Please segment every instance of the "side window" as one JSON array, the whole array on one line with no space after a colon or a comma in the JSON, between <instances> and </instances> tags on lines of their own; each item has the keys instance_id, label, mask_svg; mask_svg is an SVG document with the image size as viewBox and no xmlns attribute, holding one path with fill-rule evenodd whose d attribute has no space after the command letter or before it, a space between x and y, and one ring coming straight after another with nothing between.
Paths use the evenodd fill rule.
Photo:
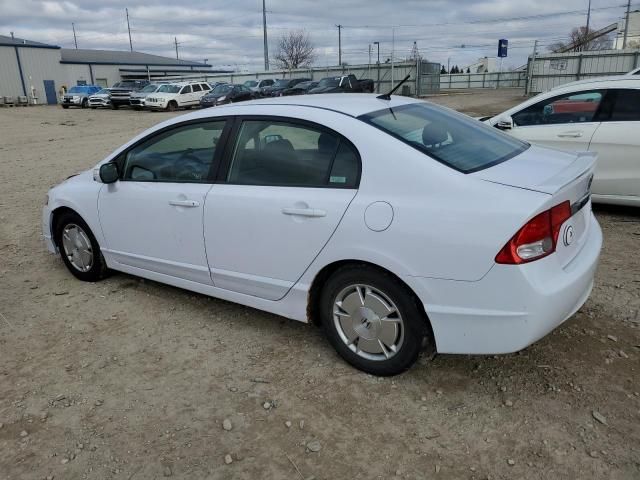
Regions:
<instances>
[{"instance_id":1,"label":"side window","mask_svg":"<svg viewBox=\"0 0 640 480\"><path fill-rule=\"evenodd\" d=\"M186 94L191 93L191 86L189 85L185 86L184 86L180 92L180 94Z\"/></svg>"},{"instance_id":2,"label":"side window","mask_svg":"<svg viewBox=\"0 0 640 480\"><path fill-rule=\"evenodd\" d=\"M202 85L202 89L206 91L212 90L211 89L210 85L209 85L205 83L203 84Z\"/></svg>"},{"instance_id":3,"label":"side window","mask_svg":"<svg viewBox=\"0 0 640 480\"><path fill-rule=\"evenodd\" d=\"M359 174L359 157L351 145L337 134L301 124L268 120L260 121L243 121L239 131L227 180L229 183L252 185L320 187L327 186L339 188L356 188Z\"/></svg>"},{"instance_id":4,"label":"side window","mask_svg":"<svg viewBox=\"0 0 640 480\"><path fill-rule=\"evenodd\" d=\"M589 122L593 121L604 94L604 91L587 91L567 94L554 97L541 101L511 116L516 126L546 125L555 124L576 123Z\"/></svg>"},{"instance_id":5,"label":"side window","mask_svg":"<svg viewBox=\"0 0 640 480\"><path fill-rule=\"evenodd\" d=\"M207 182L217 146L226 122L222 121L212 121L177 127L157 135L128 151L124 160L124 169L123 180L136 181L167 182L190 182L194 183Z\"/></svg>"},{"instance_id":6,"label":"side window","mask_svg":"<svg viewBox=\"0 0 640 480\"><path fill-rule=\"evenodd\" d=\"M193 92L199 92L203 90L199 84L193 84L192 86Z\"/></svg>"},{"instance_id":7,"label":"side window","mask_svg":"<svg viewBox=\"0 0 640 480\"><path fill-rule=\"evenodd\" d=\"M640 89L621 89L616 91L616 100L611 114L610 121L640 121Z\"/></svg>"}]
</instances>

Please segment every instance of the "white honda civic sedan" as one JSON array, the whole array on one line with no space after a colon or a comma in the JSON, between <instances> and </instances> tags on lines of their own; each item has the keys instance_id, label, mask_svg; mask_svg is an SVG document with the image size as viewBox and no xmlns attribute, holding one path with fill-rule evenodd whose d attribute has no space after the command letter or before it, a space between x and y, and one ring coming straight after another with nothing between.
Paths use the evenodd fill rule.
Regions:
<instances>
[{"instance_id":1,"label":"white honda civic sedan","mask_svg":"<svg viewBox=\"0 0 640 480\"><path fill-rule=\"evenodd\" d=\"M364 93L273 98L204 110L173 118L144 132L109 155L93 169L70 178L50 190L43 214L43 232L49 251L59 253L71 273L81 280L95 281L116 270L322 326L331 344L347 362L376 375L394 375L411 367L424 347L441 353L494 354L518 351L538 340L575 313L590 295L602 240L601 230L591 211L590 188L596 160L594 153L567 153L530 145L449 109L403 97L378 97Z\"/></svg>"}]
</instances>

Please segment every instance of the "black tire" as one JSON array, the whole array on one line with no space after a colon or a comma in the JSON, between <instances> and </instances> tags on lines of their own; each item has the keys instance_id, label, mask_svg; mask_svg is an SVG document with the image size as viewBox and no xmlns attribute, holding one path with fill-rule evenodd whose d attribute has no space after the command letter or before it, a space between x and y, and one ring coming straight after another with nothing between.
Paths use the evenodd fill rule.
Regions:
<instances>
[{"instance_id":1,"label":"black tire","mask_svg":"<svg viewBox=\"0 0 640 480\"><path fill-rule=\"evenodd\" d=\"M176 111L177 107L177 105L175 101L170 101L167 105L166 109L167 111L172 112Z\"/></svg>"},{"instance_id":2,"label":"black tire","mask_svg":"<svg viewBox=\"0 0 640 480\"><path fill-rule=\"evenodd\" d=\"M81 107L82 109L86 109L88 106L88 101L87 99L83 99L81 105Z\"/></svg>"},{"instance_id":3,"label":"black tire","mask_svg":"<svg viewBox=\"0 0 640 480\"><path fill-rule=\"evenodd\" d=\"M100 247L89 227L80 216L73 212L66 212L56 219L54 237L63 261L71 273L77 278L83 281L91 282L95 282L107 276L108 270L103 255L101 254ZM76 225L82 229L90 241L92 254L93 254L91 268L86 271L80 271L72 264L65 252L65 248L63 244L63 233L66 227Z\"/></svg>"},{"instance_id":4,"label":"black tire","mask_svg":"<svg viewBox=\"0 0 640 480\"><path fill-rule=\"evenodd\" d=\"M95 109L94 110L98 108L95 106L91 106L91 109Z\"/></svg>"},{"instance_id":5,"label":"black tire","mask_svg":"<svg viewBox=\"0 0 640 480\"><path fill-rule=\"evenodd\" d=\"M349 265L339 269L331 275L324 285L320 298L319 312L325 333L329 341L341 357L356 368L371 374L381 376L390 376L399 374L407 370L416 362L423 347L425 339L429 337L428 322L418 305L417 300L411 291L391 274L367 265ZM334 320L334 304L339 294L354 285L367 285L381 293L396 306L402 321L396 331L398 346L394 354L392 350L384 351L392 356L387 358L377 359L364 358L351 349L361 342L360 337L350 348L343 339ZM361 323L354 316L353 323Z\"/></svg>"},{"instance_id":6,"label":"black tire","mask_svg":"<svg viewBox=\"0 0 640 480\"><path fill-rule=\"evenodd\" d=\"M111 109L116 110L119 108L119 105L112 103L111 105Z\"/></svg>"},{"instance_id":7,"label":"black tire","mask_svg":"<svg viewBox=\"0 0 640 480\"><path fill-rule=\"evenodd\" d=\"M67 109L70 107L67 105L61 105L63 109Z\"/></svg>"}]
</instances>

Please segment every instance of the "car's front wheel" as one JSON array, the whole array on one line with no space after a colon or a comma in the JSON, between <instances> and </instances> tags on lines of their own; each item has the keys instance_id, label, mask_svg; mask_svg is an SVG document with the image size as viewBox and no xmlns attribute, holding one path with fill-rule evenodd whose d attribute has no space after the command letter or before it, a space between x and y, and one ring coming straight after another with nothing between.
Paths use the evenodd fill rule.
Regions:
<instances>
[{"instance_id":1,"label":"car's front wheel","mask_svg":"<svg viewBox=\"0 0 640 480\"><path fill-rule=\"evenodd\" d=\"M57 219L56 224L55 239L63 261L71 273L79 279L85 281L95 282L105 277L107 273L107 267L99 246L89 227L80 216L72 212L67 212Z\"/></svg>"},{"instance_id":2,"label":"car's front wheel","mask_svg":"<svg viewBox=\"0 0 640 480\"><path fill-rule=\"evenodd\" d=\"M322 292L320 302L320 314L325 332L330 342L339 354L348 362L360 370L376 375L387 376L399 374L411 367L417 360L425 340L428 336L427 321L418 306L416 298L409 289L389 273L366 265L350 265L337 270L327 281Z\"/></svg>"}]
</instances>

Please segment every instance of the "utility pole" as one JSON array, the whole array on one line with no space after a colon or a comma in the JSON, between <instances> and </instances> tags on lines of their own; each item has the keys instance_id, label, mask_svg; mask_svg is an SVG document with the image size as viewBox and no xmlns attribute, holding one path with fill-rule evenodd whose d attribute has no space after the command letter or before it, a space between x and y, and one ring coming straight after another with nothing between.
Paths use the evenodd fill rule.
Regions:
<instances>
[{"instance_id":1,"label":"utility pole","mask_svg":"<svg viewBox=\"0 0 640 480\"><path fill-rule=\"evenodd\" d=\"M590 26L591 6L591 0L589 0L588 5L588 9L586 27L586 36L587 40L589 37Z\"/></svg>"},{"instance_id":2,"label":"utility pole","mask_svg":"<svg viewBox=\"0 0 640 480\"><path fill-rule=\"evenodd\" d=\"M341 32L342 26L343 25L339 24L335 26L338 28L339 39L339 52L338 50L339 56L339 66L342 66L342 59L341 40Z\"/></svg>"},{"instance_id":3,"label":"utility pole","mask_svg":"<svg viewBox=\"0 0 640 480\"><path fill-rule=\"evenodd\" d=\"M131 35L130 24L129 19L128 8L126 8L125 11L126 11L126 15L128 32L129 39L130 45L130 51L133 52L132 42Z\"/></svg>"},{"instance_id":4,"label":"utility pole","mask_svg":"<svg viewBox=\"0 0 640 480\"><path fill-rule=\"evenodd\" d=\"M380 64L380 42L378 41L373 42L377 47L377 64Z\"/></svg>"},{"instance_id":5,"label":"utility pole","mask_svg":"<svg viewBox=\"0 0 640 480\"><path fill-rule=\"evenodd\" d=\"M74 39L75 49L78 49L76 34L75 30L75 26L73 22L72 23L73 35Z\"/></svg>"},{"instance_id":6,"label":"utility pole","mask_svg":"<svg viewBox=\"0 0 640 480\"><path fill-rule=\"evenodd\" d=\"M264 62L264 66L265 72L269 70L268 42L267 37L266 11L265 0L262 1L263 25L263 32Z\"/></svg>"},{"instance_id":7,"label":"utility pole","mask_svg":"<svg viewBox=\"0 0 640 480\"><path fill-rule=\"evenodd\" d=\"M176 55L176 59L179 59L178 50L178 46L177 37L174 37L175 49Z\"/></svg>"},{"instance_id":8,"label":"utility pole","mask_svg":"<svg viewBox=\"0 0 640 480\"><path fill-rule=\"evenodd\" d=\"M392 90L395 86L394 73L394 64L395 42L395 27L392 27L392 41L391 62L391 86Z\"/></svg>"},{"instance_id":9,"label":"utility pole","mask_svg":"<svg viewBox=\"0 0 640 480\"><path fill-rule=\"evenodd\" d=\"M625 49L627 44L628 30L629 26L630 8L631 0L628 0L626 12L625 28L624 32L623 43L623 49Z\"/></svg>"},{"instance_id":10,"label":"utility pole","mask_svg":"<svg viewBox=\"0 0 640 480\"><path fill-rule=\"evenodd\" d=\"M531 66L530 64L528 79L527 78L526 94L530 94L531 90L534 70L535 61L537 52L538 40L535 40L534 45L533 52L531 60Z\"/></svg>"},{"instance_id":11,"label":"utility pole","mask_svg":"<svg viewBox=\"0 0 640 480\"><path fill-rule=\"evenodd\" d=\"M369 75L371 62L371 45L369 42L368 47L368 62L367 75Z\"/></svg>"}]
</instances>

